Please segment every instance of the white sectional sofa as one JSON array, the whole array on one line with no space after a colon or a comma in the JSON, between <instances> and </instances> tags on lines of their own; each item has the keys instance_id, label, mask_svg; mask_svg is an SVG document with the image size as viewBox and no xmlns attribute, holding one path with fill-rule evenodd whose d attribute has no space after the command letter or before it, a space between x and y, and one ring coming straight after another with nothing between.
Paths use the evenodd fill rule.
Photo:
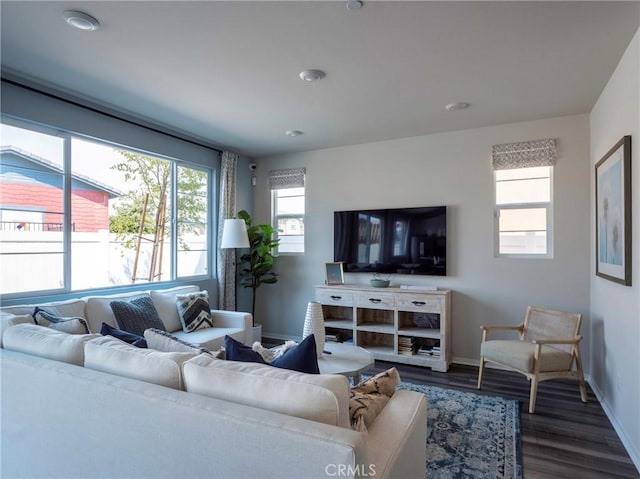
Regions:
<instances>
[{"instance_id":1,"label":"white sectional sofa","mask_svg":"<svg viewBox=\"0 0 640 479\"><path fill-rule=\"evenodd\" d=\"M129 300L148 295L152 300L160 318L168 332L180 339L200 347L215 350L223 346L225 334L247 345L252 343L252 317L250 313L216 310L212 310L214 324L213 328L200 329L189 333L184 332L179 318L175 300L176 295L191 293L199 291L199 286L190 285L160 290L143 291L121 294L104 296L88 296L81 298L54 302L0 307L0 319L4 318L3 325L13 322L32 322L31 316L35 307L39 306L51 313L66 317L80 317L87 320L90 332L99 334L103 322L118 328L114 314L110 306L110 302L116 300Z\"/></svg>"},{"instance_id":2,"label":"white sectional sofa","mask_svg":"<svg viewBox=\"0 0 640 479\"><path fill-rule=\"evenodd\" d=\"M4 347L0 349L1 409L1 477L58 478L317 478L321 477L424 478L426 473L426 402L423 395L408 391L396 391L365 434L350 429L348 412L349 386L346 377L333 375L309 375L258 364L219 360L205 354L163 352L138 349L109 337L94 335L70 335L31 324L15 324L5 309Z\"/></svg>"}]
</instances>

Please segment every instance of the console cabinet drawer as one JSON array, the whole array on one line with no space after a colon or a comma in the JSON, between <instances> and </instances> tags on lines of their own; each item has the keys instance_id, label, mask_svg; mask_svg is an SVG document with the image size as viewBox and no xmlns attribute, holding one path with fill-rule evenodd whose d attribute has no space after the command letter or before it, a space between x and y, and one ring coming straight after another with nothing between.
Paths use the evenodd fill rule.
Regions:
<instances>
[{"instance_id":1,"label":"console cabinet drawer","mask_svg":"<svg viewBox=\"0 0 640 479\"><path fill-rule=\"evenodd\" d=\"M439 297L431 297L424 295L401 294L397 296L396 303L397 310L416 312L433 313L440 313L444 310L443 298Z\"/></svg>"},{"instance_id":2,"label":"console cabinet drawer","mask_svg":"<svg viewBox=\"0 0 640 479\"><path fill-rule=\"evenodd\" d=\"M354 296L353 292L345 291L340 291L325 289L316 289L316 300L322 304L326 305L343 306L347 306L352 307L354 304Z\"/></svg>"},{"instance_id":3,"label":"console cabinet drawer","mask_svg":"<svg viewBox=\"0 0 640 479\"><path fill-rule=\"evenodd\" d=\"M356 295L356 305L361 308L380 309L388 309L392 310L395 309L395 295L392 293L380 293L373 291L369 292L361 292Z\"/></svg>"}]
</instances>

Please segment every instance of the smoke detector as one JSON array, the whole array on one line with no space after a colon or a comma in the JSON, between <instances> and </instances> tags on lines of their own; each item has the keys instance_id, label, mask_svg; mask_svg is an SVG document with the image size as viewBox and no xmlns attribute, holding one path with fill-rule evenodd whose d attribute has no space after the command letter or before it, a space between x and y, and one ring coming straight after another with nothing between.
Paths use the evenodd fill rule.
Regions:
<instances>
[{"instance_id":1,"label":"smoke detector","mask_svg":"<svg viewBox=\"0 0 640 479\"><path fill-rule=\"evenodd\" d=\"M68 24L78 29L85 31L94 31L98 29L100 25L97 19L90 15L80 11L71 10L63 11L63 17Z\"/></svg>"},{"instance_id":2,"label":"smoke detector","mask_svg":"<svg viewBox=\"0 0 640 479\"><path fill-rule=\"evenodd\" d=\"M302 71L299 75L299 77L303 80L309 82L311 82L319 80L325 77L326 75L323 71L319 70L311 69L312 70L308 70Z\"/></svg>"}]
</instances>

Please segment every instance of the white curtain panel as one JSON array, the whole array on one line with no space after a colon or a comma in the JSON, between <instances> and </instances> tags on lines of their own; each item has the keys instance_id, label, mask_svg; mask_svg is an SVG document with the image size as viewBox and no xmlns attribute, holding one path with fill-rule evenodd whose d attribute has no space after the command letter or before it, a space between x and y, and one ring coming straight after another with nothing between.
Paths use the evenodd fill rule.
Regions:
<instances>
[{"instance_id":1,"label":"white curtain panel","mask_svg":"<svg viewBox=\"0 0 640 479\"><path fill-rule=\"evenodd\" d=\"M217 267L218 279L218 308L222 310L236 310L236 266L235 261L236 249L221 249L221 242L223 230L224 220L235 217L236 211L236 173L238 156L237 154L225 151L222 155L221 160L220 183L220 197L219 206L217 247L218 255Z\"/></svg>"}]
</instances>

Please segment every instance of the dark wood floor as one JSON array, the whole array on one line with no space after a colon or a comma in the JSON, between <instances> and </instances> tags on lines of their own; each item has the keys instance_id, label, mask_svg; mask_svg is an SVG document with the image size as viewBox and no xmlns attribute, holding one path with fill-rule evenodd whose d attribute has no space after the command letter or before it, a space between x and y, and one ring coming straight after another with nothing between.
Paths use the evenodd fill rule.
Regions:
<instances>
[{"instance_id":1,"label":"dark wood floor","mask_svg":"<svg viewBox=\"0 0 640 479\"><path fill-rule=\"evenodd\" d=\"M581 403L577 380L550 380L540 384L537 398L535 415L528 414L529 383L525 377L515 373L494 369L486 369L481 392L476 389L478 367L453 365L447 373L434 372L427 368L377 361L371 372L378 372L393 366L397 368L403 381L421 384L428 384L519 400L524 474L524 479L569 478L589 479L594 478L640 478L639 474L594 394L588 386L588 403Z\"/></svg>"}]
</instances>

